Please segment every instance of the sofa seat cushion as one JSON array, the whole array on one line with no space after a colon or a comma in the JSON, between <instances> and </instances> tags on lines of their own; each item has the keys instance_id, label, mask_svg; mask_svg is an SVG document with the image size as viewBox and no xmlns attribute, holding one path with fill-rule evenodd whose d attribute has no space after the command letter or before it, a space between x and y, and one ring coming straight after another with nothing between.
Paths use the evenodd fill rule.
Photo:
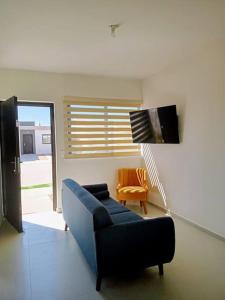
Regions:
<instances>
[{"instance_id":1,"label":"sofa seat cushion","mask_svg":"<svg viewBox=\"0 0 225 300\"><path fill-rule=\"evenodd\" d=\"M130 211L126 211L128 212L124 212L111 215L111 217L113 224L120 224L130 222L143 220L143 218L136 214Z\"/></svg>"},{"instance_id":2,"label":"sofa seat cushion","mask_svg":"<svg viewBox=\"0 0 225 300\"><path fill-rule=\"evenodd\" d=\"M101 202L104 206L110 215L111 215L124 212L128 212L130 210L128 209L123 205L122 205L113 199L109 197L107 200L102 200Z\"/></svg>"}]
</instances>

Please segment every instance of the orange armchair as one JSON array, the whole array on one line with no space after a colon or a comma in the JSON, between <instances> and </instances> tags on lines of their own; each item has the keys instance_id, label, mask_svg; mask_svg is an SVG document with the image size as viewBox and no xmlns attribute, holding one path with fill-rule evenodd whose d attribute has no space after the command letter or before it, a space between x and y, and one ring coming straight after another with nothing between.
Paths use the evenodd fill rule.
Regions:
<instances>
[{"instance_id":1,"label":"orange armchair","mask_svg":"<svg viewBox=\"0 0 225 300\"><path fill-rule=\"evenodd\" d=\"M127 200L136 201L140 201L140 206L143 207L145 214L147 214L147 206L146 206L148 190L146 170L142 168L124 168L118 170L118 183L116 191L117 191L117 200L125 205Z\"/></svg>"}]
</instances>

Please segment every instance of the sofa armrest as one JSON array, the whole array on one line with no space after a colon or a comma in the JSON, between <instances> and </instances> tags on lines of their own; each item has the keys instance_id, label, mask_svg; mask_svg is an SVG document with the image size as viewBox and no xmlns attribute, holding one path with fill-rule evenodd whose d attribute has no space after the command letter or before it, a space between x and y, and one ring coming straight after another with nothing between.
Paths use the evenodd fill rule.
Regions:
<instances>
[{"instance_id":1,"label":"sofa armrest","mask_svg":"<svg viewBox=\"0 0 225 300\"><path fill-rule=\"evenodd\" d=\"M173 221L171 217L162 217L158 218L115 225L110 226L96 232L96 240L97 262L99 273L103 275L109 275L114 273L115 271L122 270L126 271L130 269L139 269L169 262L173 259L175 248L175 230Z\"/></svg>"}]
</instances>

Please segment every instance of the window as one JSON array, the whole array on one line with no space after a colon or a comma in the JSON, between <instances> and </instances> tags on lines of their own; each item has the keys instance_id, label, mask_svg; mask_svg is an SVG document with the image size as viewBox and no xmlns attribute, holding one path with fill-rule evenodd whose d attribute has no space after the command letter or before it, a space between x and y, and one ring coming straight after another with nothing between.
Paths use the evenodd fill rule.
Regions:
<instances>
[{"instance_id":1,"label":"window","mask_svg":"<svg viewBox=\"0 0 225 300\"><path fill-rule=\"evenodd\" d=\"M129 112L140 109L140 102L128 101L94 99L67 97L64 98L64 114L65 136L65 158L105 157L114 156L125 156L140 155L140 145L132 143L132 138L130 125Z\"/></svg>"},{"instance_id":2,"label":"window","mask_svg":"<svg viewBox=\"0 0 225 300\"><path fill-rule=\"evenodd\" d=\"M51 134L42 134L42 144L51 144Z\"/></svg>"}]
</instances>

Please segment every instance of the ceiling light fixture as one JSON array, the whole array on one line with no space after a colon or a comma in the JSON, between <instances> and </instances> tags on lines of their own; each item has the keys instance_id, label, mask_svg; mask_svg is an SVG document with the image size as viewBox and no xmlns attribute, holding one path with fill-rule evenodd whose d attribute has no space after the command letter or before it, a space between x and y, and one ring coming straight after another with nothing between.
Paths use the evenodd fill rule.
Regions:
<instances>
[{"instance_id":1,"label":"ceiling light fixture","mask_svg":"<svg viewBox=\"0 0 225 300\"><path fill-rule=\"evenodd\" d=\"M109 25L109 26L111 30L111 35L112 37L116 37L116 31L120 26L120 24L113 24Z\"/></svg>"}]
</instances>

